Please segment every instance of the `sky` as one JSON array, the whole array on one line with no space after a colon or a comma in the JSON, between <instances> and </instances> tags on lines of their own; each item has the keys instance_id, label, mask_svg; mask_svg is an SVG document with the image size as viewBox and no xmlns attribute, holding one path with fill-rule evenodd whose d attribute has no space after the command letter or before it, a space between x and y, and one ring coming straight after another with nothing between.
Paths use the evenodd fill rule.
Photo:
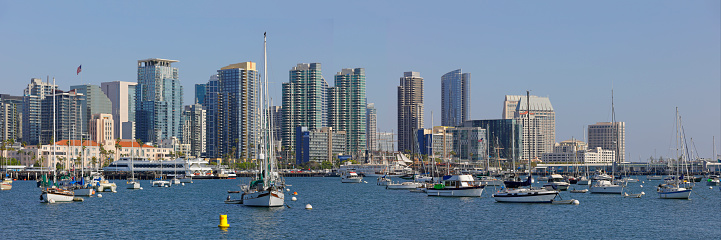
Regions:
<instances>
[{"instance_id":1,"label":"sky","mask_svg":"<svg viewBox=\"0 0 721 240\"><path fill-rule=\"evenodd\" d=\"M251 61L263 64L263 32L268 32L268 76L275 105L280 105L281 82L288 82L288 71L298 63L321 62L324 78L333 86L333 75L345 68L366 68L367 101L376 105L380 131L396 130L396 88L405 71L418 71L424 79L426 127L440 124L440 77L456 68L471 73L471 119L501 119L504 95L522 95L529 89L533 95L549 97L556 112L556 141L584 138L584 127L595 122L611 122L611 92L613 88L616 120L626 122L626 160L644 161L651 156L675 156L675 107L679 108L686 134L701 157L712 157L714 136L720 146L721 123L721 1L711 1L251 1L0 1L0 93L20 95L32 78L55 78L61 89L68 90L70 85L116 81L137 81L137 60L149 58L175 59L184 91L185 104L193 103L194 83L204 83L220 68L233 63ZM84 67L81 76L73 75L80 64Z\"/></svg>"}]
</instances>

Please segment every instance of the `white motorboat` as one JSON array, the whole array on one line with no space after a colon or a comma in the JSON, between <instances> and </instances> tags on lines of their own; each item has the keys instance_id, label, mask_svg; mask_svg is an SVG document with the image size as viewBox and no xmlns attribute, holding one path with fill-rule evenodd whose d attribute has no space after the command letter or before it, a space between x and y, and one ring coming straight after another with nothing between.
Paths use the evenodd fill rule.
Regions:
<instances>
[{"instance_id":1,"label":"white motorboat","mask_svg":"<svg viewBox=\"0 0 721 240\"><path fill-rule=\"evenodd\" d=\"M344 183L358 183L362 182L363 178L355 172L351 171L347 171L349 172L345 172L341 173L341 182Z\"/></svg>"},{"instance_id":2,"label":"white motorboat","mask_svg":"<svg viewBox=\"0 0 721 240\"><path fill-rule=\"evenodd\" d=\"M542 185L546 188L550 190L566 191L568 189L570 185L563 177L563 176L556 174L552 174L548 179L546 184Z\"/></svg>"},{"instance_id":3,"label":"white motorboat","mask_svg":"<svg viewBox=\"0 0 721 240\"><path fill-rule=\"evenodd\" d=\"M589 186L589 190L591 193L610 194L621 194L623 191L623 186L621 185L615 184L610 181L612 180L607 180L603 179L605 180L597 180L593 181L591 185Z\"/></svg>"},{"instance_id":4,"label":"white motorboat","mask_svg":"<svg viewBox=\"0 0 721 240\"><path fill-rule=\"evenodd\" d=\"M171 185L172 184L168 181L162 180L157 180L152 182L152 187L170 187Z\"/></svg>"},{"instance_id":5,"label":"white motorboat","mask_svg":"<svg viewBox=\"0 0 721 240\"><path fill-rule=\"evenodd\" d=\"M74 197L74 192L69 190L62 189L53 187L49 188L47 188L43 189L42 193L40 198L42 202L48 203L63 202L72 202Z\"/></svg>"},{"instance_id":6,"label":"white motorboat","mask_svg":"<svg viewBox=\"0 0 721 240\"><path fill-rule=\"evenodd\" d=\"M179 185L181 182L178 178L174 178L170 180L171 184L175 185Z\"/></svg>"},{"instance_id":7,"label":"white motorboat","mask_svg":"<svg viewBox=\"0 0 721 240\"><path fill-rule=\"evenodd\" d=\"M5 178L0 184L0 190L11 190L12 186L12 179Z\"/></svg>"},{"instance_id":8,"label":"white motorboat","mask_svg":"<svg viewBox=\"0 0 721 240\"><path fill-rule=\"evenodd\" d=\"M91 196L95 194L95 189L90 186L87 186L87 185L73 190L75 196Z\"/></svg>"},{"instance_id":9,"label":"white motorboat","mask_svg":"<svg viewBox=\"0 0 721 240\"><path fill-rule=\"evenodd\" d=\"M515 203L552 203L553 199L560 193L554 190L541 189L529 188L523 188L509 189L507 188L497 193L493 194L493 197L496 202Z\"/></svg>"},{"instance_id":10,"label":"white motorboat","mask_svg":"<svg viewBox=\"0 0 721 240\"><path fill-rule=\"evenodd\" d=\"M400 183L391 183L387 185L386 184L386 189L393 190L410 190L415 189L422 186L422 184L421 183L413 182L404 182Z\"/></svg>"},{"instance_id":11,"label":"white motorboat","mask_svg":"<svg viewBox=\"0 0 721 240\"><path fill-rule=\"evenodd\" d=\"M427 188L426 192L428 196L436 196L459 197L480 197L483 191L484 186L479 186L474 184L474 178L470 175L447 175L449 176L444 176L442 181L440 184L436 184L431 188Z\"/></svg>"},{"instance_id":12,"label":"white motorboat","mask_svg":"<svg viewBox=\"0 0 721 240\"><path fill-rule=\"evenodd\" d=\"M585 176L581 176L583 177L580 177L577 183L579 185L590 185L591 183L591 179Z\"/></svg>"}]
</instances>

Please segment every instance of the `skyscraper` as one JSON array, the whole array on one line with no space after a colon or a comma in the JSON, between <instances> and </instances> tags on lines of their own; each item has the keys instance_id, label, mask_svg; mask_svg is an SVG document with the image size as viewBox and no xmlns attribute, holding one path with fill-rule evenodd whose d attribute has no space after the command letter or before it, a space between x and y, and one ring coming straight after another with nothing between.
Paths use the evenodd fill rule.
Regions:
<instances>
[{"instance_id":1,"label":"skyscraper","mask_svg":"<svg viewBox=\"0 0 721 240\"><path fill-rule=\"evenodd\" d=\"M510 96L506 95L506 101L508 105L513 105L513 101L508 99L518 99L515 104L517 109L514 112L514 119L521 121L523 128L523 155L521 159L526 160L530 157L532 159L540 159L543 153L548 153L553 152L553 148L555 144L555 112L548 97L530 96L530 119L528 116L528 108L526 96ZM504 103L504 107L508 106Z\"/></svg>"},{"instance_id":2,"label":"skyscraper","mask_svg":"<svg viewBox=\"0 0 721 240\"><path fill-rule=\"evenodd\" d=\"M599 147L605 150L612 150L615 154L615 162L621 163L625 161L625 122L598 122L595 124L588 125L588 149L595 149Z\"/></svg>"},{"instance_id":3,"label":"skyscraper","mask_svg":"<svg viewBox=\"0 0 721 240\"><path fill-rule=\"evenodd\" d=\"M82 131L90 123L83 120L86 115L87 108L82 107L86 105L84 95L73 90L66 92L60 90L56 90L55 97L52 95L46 96L41 103L42 109L42 114L41 119L42 125L40 139L40 143L48 144L53 142L53 130L55 130L55 142L62 140L80 140L83 138L87 140L90 137ZM55 113L55 121L53 119L53 112ZM53 122L55 122L55 129L53 127ZM53 111L53 107L56 109Z\"/></svg>"},{"instance_id":4,"label":"skyscraper","mask_svg":"<svg viewBox=\"0 0 721 240\"><path fill-rule=\"evenodd\" d=\"M398 118L397 116L398 126L398 150L402 152L407 150L412 153L416 151L416 147L414 133L417 129L423 128L423 117L424 113L423 96L423 79L418 72L405 72L403 77L400 78L400 86L398 86L397 104Z\"/></svg>"},{"instance_id":5,"label":"skyscraper","mask_svg":"<svg viewBox=\"0 0 721 240\"><path fill-rule=\"evenodd\" d=\"M23 97L19 96L12 96L5 94L0 94L0 141L14 140L16 142L20 142L22 135L22 115Z\"/></svg>"},{"instance_id":6,"label":"skyscraper","mask_svg":"<svg viewBox=\"0 0 721 240\"><path fill-rule=\"evenodd\" d=\"M470 104L470 83L471 77L470 73L462 73L461 68L444 74L441 78L442 86L441 91L442 101L441 106L442 126L458 126L468 119Z\"/></svg>"},{"instance_id":7,"label":"skyscraper","mask_svg":"<svg viewBox=\"0 0 721 240\"><path fill-rule=\"evenodd\" d=\"M334 76L334 87L328 89L328 126L337 131L342 131L346 132L346 140L347 144L346 149L347 153L357 156L366 150L366 103L365 72L363 68L356 68L352 69L343 69Z\"/></svg>"},{"instance_id":8,"label":"skyscraper","mask_svg":"<svg viewBox=\"0 0 721 240\"><path fill-rule=\"evenodd\" d=\"M206 152L207 157L214 158L219 158L227 155L248 160L254 159L259 130L258 113L258 87L260 76L256 68L256 62L245 62L229 65L218 70L218 81L211 80L206 89L206 110L207 118L206 127L207 131Z\"/></svg>"},{"instance_id":9,"label":"skyscraper","mask_svg":"<svg viewBox=\"0 0 721 240\"><path fill-rule=\"evenodd\" d=\"M172 137L182 137L181 120L181 115L183 108L183 90L178 77L178 69L171 66L171 63L179 62L175 60L152 58L153 59L138 60L138 84L136 90L136 137L145 142L159 143L161 139L168 139Z\"/></svg>"},{"instance_id":10,"label":"skyscraper","mask_svg":"<svg viewBox=\"0 0 721 240\"><path fill-rule=\"evenodd\" d=\"M282 83L282 110L283 114L282 125L282 146L289 148L295 148L296 132L296 127L301 126L307 127L311 131L325 126L327 121L326 96L327 83L322 76L321 67L321 63L301 63L289 70L289 82Z\"/></svg>"},{"instance_id":11,"label":"skyscraper","mask_svg":"<svg viewBox=\"0 0 721 240\"><path fill-rule=\"evenodd\" d=\"M192 105L186 105L183 115L183 136L182 140L183 144L189 144L190 148L189 155L193 157L200 157L206 150L206 111L201 104L196 103Z\"/></svg>"},{"instance_id":12,"label":"skyscraper","mask_svg":"<svg viewBox=\"0 0 721 240\"><path fill-rule=\"evenodd\" d=\"M85 100L82 107L85 108L85 115L82 119L83 123L83 130L84 139L89 139L89 122L93 115L102 113L107 114L112 114L112 103L105 93L102 91L100 86L88 84L83 85L79 85L71 86L70 89L85 96Z\"/></svg>"},{"instance_id":13,"label":"skyscraper","mask_svg":"<svg viewBox=\"0 0 721 240\"><path fill-rule=\"evenodd\" d=\"M137 83L120 81L114 81L112 82L107 82L101 83L101 89L109 99L112 105L112 111L114 126L114 137L122 139L135 139L136 103L135 105L136 97L136 91Z\"/></svg>"},{"instance_id":14,"label":"skyscraper","mask_svg":"<svg viewBox=\"0 0 721 240\"><path fill-rule=\"evenodd\" d=\"M204 105L205 101L206 89L208 85L209 84L205 83L203 84L195 84L195 98L194 103L201 104L199 105ZM217 74L214 74L210 76L209 82L212 81L217 80L218 76Z\"/></svg>"},{"instance_id":15,"label":"skyscraper","mask_svg":"<svg viewBox=\"0 0 721 240\"><path fill-rule=\"evenodd\" d=\"M377 140L377 110L374 106L374 103L368 103L366 109L366 138L367 150L372 151L377 151L379 148Z\"/></svg>"},{"instance_id":16,"label":"skyscraper","mask_svg":"<svg viewBox=\"0 0 721 240\"><path fill-rule=\"evenodd\" d=\"M41 133L43 124L50 124L53 122L47 123L42 123L43 110L50 110L49 116L53 113L51 108L44 109L42 105L43 102L46 97L52 97L54 89L57 89L57 85L52 84L48 82L47 83L38 78L32 78L30 83L24 91L22 113L23 117L22 122L22 140L30 145L34 145L41 143ZM48 142L42 142L44 144Z\"/></svg>"},{"instance_id":17,"label":"skyscraper","mask_svg":"<svg viewBox=\"0 0 721 240\"><path fill-rule=\"evenodd\" d=\"M272 132L273 140L277 142L279 142L273 145L279 147L282 145L278 144L281 142L282 124L283 115L282 108L281 106L270 106L268 111L270 115L269 119L271 119L272 127Z\"/></svg>"}]
</instances>

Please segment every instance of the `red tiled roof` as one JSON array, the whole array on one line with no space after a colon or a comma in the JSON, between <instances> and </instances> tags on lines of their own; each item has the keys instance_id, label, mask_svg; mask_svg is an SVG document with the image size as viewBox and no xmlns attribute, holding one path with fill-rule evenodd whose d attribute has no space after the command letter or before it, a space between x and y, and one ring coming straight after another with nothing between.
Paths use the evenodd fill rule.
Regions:
<instances>
[{"instance_id":1,"label":"red tiled roof","mask_svg":"<svg viewBox=\"0 0 721 240\"><path fill-rule=\"evenodd\" d=\"M140 145L138 143L131 140L120 140L119 145L124 148L136 147L140 147ZM148 145L144 143L142 147L145 148L154 148L153 146L149 145Z\"/></svg>"},{"instance_id":2,"label":"red tiled roof","mask_svg":"<svg viewBox=\"0 0 721 240\"><path fill-rule=\"evenodd\" d=\"M98 146L100 145L96 142L91 140L83 140L81 145L81 140L70 140L70 145L73 146ZM59 146L67 146L69 140L62 140L55 143L55 144Z\"/></svg>"}]
</instances>

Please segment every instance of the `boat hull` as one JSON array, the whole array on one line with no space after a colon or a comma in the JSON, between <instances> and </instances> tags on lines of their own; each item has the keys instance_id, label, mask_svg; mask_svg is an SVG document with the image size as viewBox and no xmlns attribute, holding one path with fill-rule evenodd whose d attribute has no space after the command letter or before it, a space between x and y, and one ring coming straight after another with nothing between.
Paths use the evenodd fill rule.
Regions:
<instances>
[{"instance_id":1,"label":"boat hull","mask_svg":"<svg viewBox=\"0 0 721 240\"><path fill-rule=\"evenodd\" d=\"M341 181L343 183L360 183L362 180L362 178L342 178Z\"/></svg>"},{"instance_id":2,"label":"boat hull","mask_svg":"<svg viewBox=\"0 0 721 240\"><path fill-rule=\"evenodd\" d=\"M242 204L246 206L261 207L282 207L284 204L284 194L282 191L274 190L269 190L271 191L265 190L267 191L257 191L249 193L244 193L242 196Z\"/></svg>"},{"instance_id":3,"label":"boat hull","mask_svg":"<svg viewBox=\"0 0 721 240\"><path fill-rule=\"evenodd\" d=\"M77 189L73 190L75 196L91 196L95 194L95 189L91 188L80 188L82 189Z\"/></svg>"},{"instance_id":4,"label":"boat hull","mask_svg":"<svg viewBox=\"0 0 721 240\"><path fill-rule=\"evenodd\" d=\"M670 191L659 191L658 193L660 198L665 199L689 199L692 190L690 189L682 189L684 190Z\"/></svg>"},{"instance_id":5,"label":"boat hull","mask_svg":"<svg viewBox=\"0 0 721 240\"><path fill-rule=\"evenodd\" d=\"M421 186L421 184L418 184L415 183L411 184L388 184L386 187L386 189L393 190L408 190L415 189Z\"/></svg>"},{"instance_id":6,"label":"boat hull","mask_svg":"<svg viewBox=\"0 0 721 240\"><path fill-rule=\"evenodd\" d=\"M480 197L482 193L484 188L480 186L476 187L458 188L448 188L440 189L430 188L426 189L427 196L434 196L457 197Z\"/></svg>"},{"instance_id":7,"label":"boat hull","mask_svg":"<svg viewBox=\"0 0 721 240\"><path fill-rule=\"evenodd\" d=\"M140 189L140 183L135 181L132 181L127 183L127 189Z\"/></svg>"},{"instance_id":8,"label":"boat hull","mask_svg":"<svg viewBox=\"0 0 721 240\"><path fill-rule=\"evenodd\" d=\"M72 202L74 197L74 195L72 191L59 190L54 190L50 189L52 190L47 190L42 192L41 197L41 201L46 203L57 202Z\"/></svg>"},{"instance_id":9,"label":"boat hull","mask_svg":"<svg viewBox=\"0 0 721 240\"><path fill-rule=\"evenodd\" d=\"M543 186L548 189L549 188L553 190L564 191L568 190L570 184L567 183L563 184L558 184L550 183L548 184L544 184Z\"/></svg>"},{"instance_id":10,"label":"boat hull","mask_svg":"<svg viewBox=\"0 0 721 240\"><path fill-rule=\"evenodd\" d=\"M621 194L623 190L623 187L619 185L615 185L617 186L593 186L589 187L589 189L590 193L603 194Z\"/></svg>"},{"instance_id":11,"label":"boat hull","mask_svg":"<svg viewBox=\"0 0 721 240\"><path fill-rule=\"evenodd\" d=\"M503 192L492 195L496 202L511 203L551 203L559 193L556 191L532 191L528 192Z\"/></svg>"},{"instance_id":12,"label":"boat hull","mask_svg":"<svg viewBox=\"0 0 721 240\"><path fill-rule=\"evenodd\" d=\"M170 187L171 185L172 184L168 181L153 181L152 184L153 187Z\"/></svg>"}]
</instances>

